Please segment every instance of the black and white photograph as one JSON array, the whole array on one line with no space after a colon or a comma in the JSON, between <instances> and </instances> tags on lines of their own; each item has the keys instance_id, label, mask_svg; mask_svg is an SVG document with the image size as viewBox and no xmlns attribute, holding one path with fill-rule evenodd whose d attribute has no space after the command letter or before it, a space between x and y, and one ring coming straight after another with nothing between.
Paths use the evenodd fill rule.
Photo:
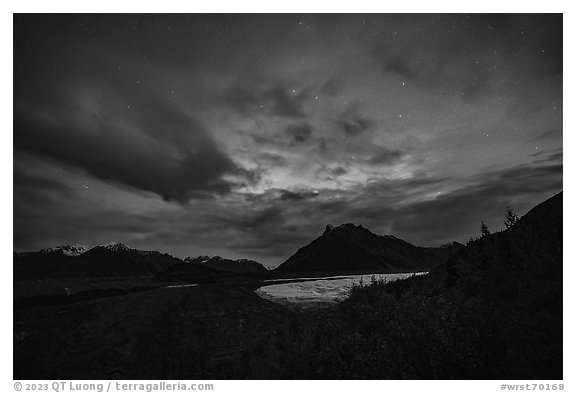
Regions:
<instances>
[{"instance_id":1,"label":"black and white photograph","mask_svg":"<svg viewBox=\"0 0 576 393\"><path fill-rule=\"evenodd\" d=\"M563 390L564 369L563 258L563 13L331 13L329 7L322 13L13 13L12 129L12 183L12 349L13 381L120 380L204 381L239 380L460 380L548 380L550 390Z\"/></svg>"}]
</instances>

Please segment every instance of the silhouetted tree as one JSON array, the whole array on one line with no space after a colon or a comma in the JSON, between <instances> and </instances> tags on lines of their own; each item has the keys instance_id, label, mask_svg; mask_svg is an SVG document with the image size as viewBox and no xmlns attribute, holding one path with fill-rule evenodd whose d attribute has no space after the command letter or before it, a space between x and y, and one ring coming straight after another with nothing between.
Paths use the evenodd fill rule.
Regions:
<instances>
[{"instance_id":1,"label":"silhouetted tree","mask_svg":"<svg viewBox=\"0 0 576 393\"><path fill-rule=\"evenodd\" d=\"M489 232L488 228L484 222L485 221L482 221L481 226L481 237L486 237L484 236L490 235L490 230Z\"/></svg>"},{"instance_id":2,"label":"silhouetted tree","mask_svg":"<svg viewBox=\"0 0 576 393\"><path fill-rule=\"evenodd\" d=\"M504 223L507 229L513 226L519 219L518 215L514 213L510 207L508 206L505 214L505 218Z\"/></svg>"}]
</instances>

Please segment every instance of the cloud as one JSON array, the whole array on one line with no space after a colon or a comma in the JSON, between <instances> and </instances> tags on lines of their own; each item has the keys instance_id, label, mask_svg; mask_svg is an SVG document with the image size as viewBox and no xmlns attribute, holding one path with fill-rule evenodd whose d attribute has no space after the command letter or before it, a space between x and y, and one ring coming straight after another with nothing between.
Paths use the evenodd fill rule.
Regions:
<instances>
[{"instance_id":1,"label":"cloud","mask_svg":"<svg viewBox=\"0 0 576 393\"><path fill-rule=\"evenodd\" d=\"M295 143L303 143L308 142L311 138L313 129L310 125L306 123L300 124L290 124L285 128L285 132L290 136L291 140Z\"/></svg>"},{"instance_id":2,"label":"cloud","mask_svg":"<svg viewBox=\"0 0 576 393\"><path fill-rule=\"evenodd\" d=\"M518 213L525 214L528 209L552 196L550 190L562 191L562 164L554 164L541 166L536 163L518 166L471 177L471 184L448 192L436 192L435 189L442 190L445 183L439 180L436 185L432 178L426 187L429 198L400 206L378 205L369 201L362 207L356 202L350 210L351 216L368 222L367 227L379 220L389 221L391 233L418 245L437 245L456 240L465 241L467 237L479 234L479 224L483 219L493 229L503 229L502 219L506 206L512 206ZM413 184L399 182L396 186L396 191L407 195L415 190Z\"/></svg>"},{"instance_id":3,"label":"cloud","mask_svg":"<svg viewBox=\"0 0 576 393\"><path fill-rule=\"evenodd\" d=\"M323 95L334 96L339 92L341 91L342 87L342 83L341 79L335 76L331 76L320 88L320 94Z\"/></svg>"},{"instance_id":4,"label":"cloud","mask_svg":"<svg viewBox=\"0 0 576 393\"><path fill-rule=\"evenodd\" d=\"M382 146L371 156L367 160L368 164L379 165L389 165L396 162L402 158L406 154L400 150L390 149Z\"/></svg>"},{"instance_id":5,"label":"cloud","mask_svg":"<svg viewBox=\"0 0 576 393\"><path fill-rule=\"evenodd\" d=\"M242 231L258 231L265 228L276 227L282 224L284 220L282 209L278 206L270 206L260 210L256 210L242 214L237 214L233 216L216 216L215 219Z\"/></svg>"},{"instance_id":6,"label":"cloud","mask_svg":"<svg viewBox=\"0 0 576 393\"><path fill-rule=\"evenodd\" d=\"M66 195L72 192L72 189L67 185L49 178L31 173L28 173L16 166L13 170L13 177L14 179L13 184L15 189L20 190L25 190L33 188L39 190L43 190L49 193L52 193Z\"/></svg>"},{"instance_id":7,"label":"cloud","mask_svg":"<svg viewBox=\"0 0 576 393\"><path fill-rule=\"evenodd\" d=\"M234 184L222 178L227 174L238 174L243 173L230 158L217 147L202 127L190 121L187 126L183 125L190 134L194 135L192 144L187 146L164 146L141 137L128 136L110 129L104 132L105 124L95 124L92 132L85 132L71 125L55 125L41 124L17 115L14 126L15 130L14 144L17 149L33 154L46 157L87 172L99 179L133 188L158 194L167 201L185 202L191 198L205 197L214 194L224 194L230 191Z\"/></svg>"},{"instance_id":8,"label":"cloud","mask_svg":"<svg viewBox=\"0 0 576 393\"><path fill-rule=\"evenodd\" d=\"M416 73L408 64L407 59L398 56L385 60L384 69L385 72L390 72L409 79L414 79L417 77Z\"/></svg>"},{"instance_id":9,"label":"cloud","mask_svg":"<svg viewBox=\"0 0 576 393\"><path fill-rule=\"evenodd\" d=\"M337 166L339 167L333 168L334 169L330 170L330 174L337 177L343 175L344 175L349 172L348 171L347 169L341 166Z\"/></svg>"},{"instance_id":10,"label":"cloud","mask_svg":"<svg viewBox=\"0 0 576 393\"><path fill-rule=\"evenodd\" d=\"M303 92L298 93L294 90L289 91L287 87L279 85L274 87L267 92L266 93L265 97L269 98L272 104L272 113L276 115L291 118L299 118L304 117L303 104L307 97L307 93Z\"/></svg>"},{"instance_id":11,"label":"cloud","mask_svg":"<svg viewBox=\"0 0 576 393\"><path fill-rule=\"evenodd\" d=\"M340 118L337 122L338 127L343 131L346 136L354 137L364 133L375 128L376 122L371 118L361 113L361 106L358 102L347 106L344 112L340 116Z\"/></svg>"},{"instance_id":12,"label":"cloud","mask_svg":"<svg viewBox=\"0 0 576 393\"><path fill-rule=\"evenodd\" d=\"M284 156L280 154L274 153L265 152L261 152L258 156L258 161L264 163L270 167L282 167L288 165L288 159ZM253 139L256 141L260 140L257 135L252 135Z\"/></svg>"},{"instance_id":13,"label":"cloud","mask_svg":"<svg viewBox=\"0 0 576 393\"><path fill-rule=\"evenodd\" d=\"M461 95L465 102L470 103L474 101L477 98L481 97L483 93L486 93L490 86L489 80L485 77L482 77L479 72L476 77L476 80L469 84L461 90Z\"/></svg>"},{"instance_id":14,"label":"cloud","mask_svg":"<svg viewBox=\"0 0 576 393\"><path fill-rule=\"evenodd\" d=\"M563 151L560 147L560 149L545 150L535 153L530 156L534 158L533 163L556 164L561 164L563 160Z\"/></svg>"},{"instance_id":15,"label":"cloud","mask_svg":"<svg viewBox=\"0 0 576 393\"><path fill-rule=\"evenodd\" d=\"M13 174L14 197L16 209L20 212L25 209L29 209L39 205L45 205L51 200L56 200L65 198L69 198L73 196L73 189L64 183L39 175L28 173L18 167L14 167Z\"/></svg>"},{"instance_id":16,"label":"cloud","mask_svg":"<svg viewBox=\"0 0 576 393\"><path fill-rule=\"evenodd\" d=\"M79 76L71 77L66 84L52 87L51 91L54 96L52 100L19 99L15 104L14 123L14 148L33 155L45 157L83 171L99 179L134 189L155 193L167 201L186 202L192 198L202 198L229 193L237 182L229 180L231 176L249 182L250 173L237 165L214 139L209 131L179 107L168 102L153 91L141 88L137 83L119 79L113 74L95 71L90 84L83 83Z\"/></svg>"},{"instance_id":17,"label":"cloud","mask_svg":"<svg viewBox=\"0 0 576 393\"><path fill-rule=\"evenodd\" d=\"M223 102L234 110L243 115L261 113L267 113L273 116L291 119L301 119L305 117L304 108L304 104L310 97L308 90L297 90L286 83L271 82L265 83L261 86L254 86L246 87L235 85L227 89L222 98Z\"/></svg>"},{"instance_id":18,"label":"cloud","mask_svg":"<svg viewBox=\"0 0 576 393\"><path fill-rule=\"evenodd\" d=\"M346 135L351 136L355 136L360 134L374 127L374 121L370 119L361 117L352 117L352 118L340 120L338 123L339 125Z\"/></svg>"}]
</instances>

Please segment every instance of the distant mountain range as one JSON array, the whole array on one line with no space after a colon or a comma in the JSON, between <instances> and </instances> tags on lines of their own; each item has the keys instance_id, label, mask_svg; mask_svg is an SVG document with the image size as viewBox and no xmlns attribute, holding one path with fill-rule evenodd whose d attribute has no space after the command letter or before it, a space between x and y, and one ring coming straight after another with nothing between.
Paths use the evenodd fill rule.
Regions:
<instances>
[{"instance_id":1,"label":"distant mountain range","mask_svg":"<svg viewBox=\"0 0 576 393\"><path fill-rule=\"evenodd\" d=\"M344 224L337 227L328 226L322 235L300 249L272 272L256 261L245 259L234 260L216 256L187 257L183 260L157 251L144 251L131 248L121 243L113 242L91 248L80 245L65 245L46 249L36 252L14 253L14 280L66 277L112 277L147 276L162 274L163 278L171 277L188 278L194 281L209 281L221 276L222 274L292 276L301 274L380 273L415 272L426 271L439 264L464 245L453 243L439 248L417 247L391 235L383 236L376 235L360 225Z\"/></svg>"},{"instance_id":2,"label":"distant mountain range","mask_svg":"<svg viewBox=\"0 0 576 393\"><path fill-rule=\"evenodd\" d=\"M195 258L185 258L184 262L200 264L217 270L235 273L261 273L263 274L268 273L268 269L256 261L245 259L234 260L228 259L218 256L211 257L205 256L200 256Z\"/></svg>"},{"instance_id":3,"label":"distant mountain range","mask_svg":"<svg viewBox=\"0 0 576 393\"><path fill-rule=\"evenodd\" d=\"M131 248L119 242L112 242L91 248L83 245L63 245L45 249L35 252L14 253L14 280L71 277L116 277L149 276L169 271L186 270L189 276L194 270L200 277L209 276L213 278L222 275L217 272L225 272L237 274L263 274L269 271L256 261L244 259L232 260L216 256L212 257L202 256L194 258L188 257L183 260L157 251L145 251ZM201 265L200 270L186 265ZM176 270L169 270L173 265Z\"/></svg>"},{"instance_id":4,"label":"distant mountain range","mask_svg":"<svg viewBox=\"0 0 576 393\"><path fill-rule=\"evenodd\" d=\"M195 258L189 257L185 258L182 262L171 266L165 271L155 276L155 280L191 283L200 283L222 281L249 276L261 276L269 273L268 269L257 262L245 259L235 260L226 259L219 256L210 257L208 256L200 256Z\"/></svg>"},{"instance_id":5,"label":"distant mountain range","mask_svg":"<svg viewBox=\"0 0 576 393\"><path fill-rule=\"evenodd\" d=\"M112 242L105 245L101 245L90 249L84 246L60 246L35 252L18 253L14 254L14 280L62 277L106 277L139 276L153 275L165 270L171 265L179 262L181 260L168 254L155 251L144 251L130 248L122 243Z\"/></svg>"},{"instance_id":6,"label":"distant mountain range","mask_svg":"<svg viewBox=\"0 0 576 393\"><path fill-rule=\"evenodd\" d=\"M417 247L405 241L390 235L380 236L359 225L348 223L336 227L328 225L324 233L309 244L301 248L285 262L276 268L274 272L278 274L311 273L318 273L323 274L337 272L345 273L356 272L369 272L390 273L427 271L441 263L455 252L464 247L461 243L454 243L438 248L426 247Z\"/></svg>"}]
</instances>

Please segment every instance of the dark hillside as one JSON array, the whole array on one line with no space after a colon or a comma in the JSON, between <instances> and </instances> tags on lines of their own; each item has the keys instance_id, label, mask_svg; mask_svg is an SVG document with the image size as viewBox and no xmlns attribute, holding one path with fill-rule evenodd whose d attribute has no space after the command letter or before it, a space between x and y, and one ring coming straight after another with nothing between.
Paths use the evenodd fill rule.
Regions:
<instances>
[{"instance_id":1,"label":"dark hillside","mask_svg":"<svg viewBox=\"0 0 576 393\"><path fill-rule=\"evenodd\" d=\"M360 225L344 224L337 227L328 226L323 234L307 245L301 248L285 262L273 271L277 275L296 273L321 272L325 274L335 273L368 272L392 273L417 272L426 271L442 262L453 248L449 248L436 252L431 248L417 247L405 241L390 235L384 236L377 235Z\"/></svg>"},{"instance_id":2,"label":"dark hillside","mask_svg":"<svg viewBox=\"0 0 576 393\"><path fill-rule=\"evenodd\" d=\"M388 284L378 283L354 290L351 298L341 304L336 316L336 333L342 338L325 359L347 377L421 378L496 379L562 379L562 192L533 209L509 230L484 237L473 242L427 275ZM348 347L357 348L357 353L345 358L340 353Z\"/></svg>"}]
</instances>

